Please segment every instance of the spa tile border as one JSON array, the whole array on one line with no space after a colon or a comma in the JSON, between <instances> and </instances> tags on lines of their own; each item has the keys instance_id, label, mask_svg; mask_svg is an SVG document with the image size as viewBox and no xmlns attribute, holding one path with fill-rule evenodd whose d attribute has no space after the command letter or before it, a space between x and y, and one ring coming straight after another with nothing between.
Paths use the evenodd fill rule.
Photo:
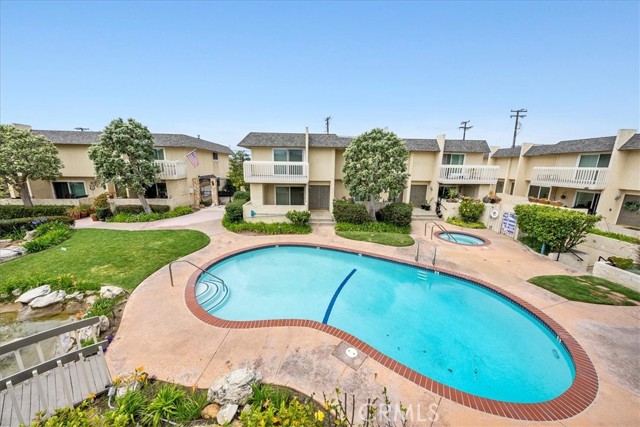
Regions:
<instances>
[{"instance_id":1,"label":"spa tile border","mask_svg":"<svg viewBox=\"0 0 640 427\"><path fill-rule=\"evenodd\" d=\"M483 241L483 243L476 245L469 245L448 240L440 237L441 234L448 234L442 231L437 231L433 233L436 237L445 242L454 244L473 248L474 247L479 247L488 246L492 243L488 239L471 233L458 231L449 231L450 233L455 234L462 234L470 236Z\"/></svg>"},{"instance_id":2,"label":"spa tile border","mask_svg":"<svg viewBox=\"0 0 640 427\"><path fill-rule=\"evenodd\" d=\"M487 413L503 417L528 421L552 421L565 419L577 415L591 405L597 395L599 382L593 363L578 342L561 326L550 317L524 300L487 282L466 275L445 270L438 267L426 267L415 262L402 260L380 254L323 244L296 242L285 242L256 245L229 252L212 260L201 267L205 269L231 256L251 251L277 246L301 246L335 250L377 258L400 264L409 265L462 279L484 288L510 301L537 319L555 335L570 354L575 367L575 379L571 386L561 395L551 400L539 403L514 403L489 399L464 392L433 380L396 361L376 350L361 340L337 328L316 321L299 319L286 319L251 321L229 321L214 316L205 311L198 303L195 296L195 285L202 272L198 271L191 275L185 288L185 298L187 307L197 318L205 323L216 327L238 329L291 326L312 328L330 334L354 347L382 365L421 387L459 404Z\"/></svg>"}]
</instances>

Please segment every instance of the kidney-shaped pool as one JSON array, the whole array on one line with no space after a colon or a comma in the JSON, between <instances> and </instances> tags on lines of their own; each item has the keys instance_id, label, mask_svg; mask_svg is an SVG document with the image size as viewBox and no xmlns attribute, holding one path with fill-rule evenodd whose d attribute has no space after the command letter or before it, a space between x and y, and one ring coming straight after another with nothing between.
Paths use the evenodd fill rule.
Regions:
<instances>
[{"instance_id":1,"label":"kidney-shaped pool","mask_svg":"<svg viewBox=\"0 0 640 427\"><path fill-rule=\"evenodd\" d=\"M193 290L197 303L206 311L215 317L231 321L256 321L276 319L304 319L333 326L356 337L378 351L424 376L458 390L493 400L520 403L535 403L548 401L561 395L571 387L576 375L575 365L567 349L556 333L536 315L491 287L452 275L415 266L359 254L317 247L278 245L241 252L215 262L206 270L225 281L226 288L207 274L200 275Z\"/></svg>"}]
</instances>

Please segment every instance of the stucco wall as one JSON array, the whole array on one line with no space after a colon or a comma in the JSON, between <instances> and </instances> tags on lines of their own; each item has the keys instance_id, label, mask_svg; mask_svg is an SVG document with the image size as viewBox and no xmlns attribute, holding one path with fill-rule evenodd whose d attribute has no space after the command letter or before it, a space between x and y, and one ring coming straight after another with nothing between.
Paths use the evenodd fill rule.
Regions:
<instances>
[{"instance_id":1,"label":"stucco wall","mask_svg":"<svg viewBox=\"0 0 640 427\"><path fill-rule=\"evenodd\" d=\"M88 156L89 145L75 145L55 144L56 147L59 153L60 159L64 166L61 172L62 177L66 177L70 176L77 177L91 177L95 176L95 171L93 163Z\"/></svg>"},{"instance_id":2,"label":"stucco wall","mask_svg":"<svg viewBox=\"0 0 640 427\"><path fill-rule=\"evenodd\" d=\"M640 293L640 276L638 275L618 268L601 261L595 264L593 270L593 275L597 277L602 278L627 287Z\"/></svg>"},{"instance_id":3,"label":"stucco wall","mask_svg":"<svg viewBox=\"0 0 640 427\"><path fill-rule=\"evenodd\" d=\"M595 264L600 256L606 259L613 256L628 258L634 259L637 245L606 237L593 234L588 234L584 242L577 246L578 250L588 253L588 263L590 266Z\"/></svg>"},{"instance_id":4,"label":"stucco wall","mask_svg":"<svg viewBox=\"0 0 640 427\"><path fill-rule=\"evenodd\" d=\"M411 175L410 178L412 182L419 181L430 181L435 179L438 174L438 165L436 164L437 158L437 153L433 152L410 152L410 163L411 167L409 171Z\"/></svg>"},{"instance_id":5,"label":"stucco wall","mask_svg":"<svg viewBox=\"0 0 640 427\"><path fill-rule=\"evenodd\" d=\"M309 179L315 181L329 181L334 179L335 167L334 163L335 159L335 154L333 149L325 148L311 148L309 151Z\"/></svg>"}]
</instances>

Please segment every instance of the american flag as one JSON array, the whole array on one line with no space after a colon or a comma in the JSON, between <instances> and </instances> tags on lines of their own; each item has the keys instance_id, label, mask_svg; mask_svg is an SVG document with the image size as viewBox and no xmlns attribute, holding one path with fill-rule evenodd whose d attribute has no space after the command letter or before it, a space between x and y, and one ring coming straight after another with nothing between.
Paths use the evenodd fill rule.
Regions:
<instances>
[{"instance_id":1,"label":"american flag","mask_svg":"<svg viewBox=\"0 0 640 427\"><path fill-rule=\"evenodd\" d=\"M195 150L192 151L186 155L187 158L195 169L199 164L199 162L197 158Z\"/></svg>"}]
</instances>

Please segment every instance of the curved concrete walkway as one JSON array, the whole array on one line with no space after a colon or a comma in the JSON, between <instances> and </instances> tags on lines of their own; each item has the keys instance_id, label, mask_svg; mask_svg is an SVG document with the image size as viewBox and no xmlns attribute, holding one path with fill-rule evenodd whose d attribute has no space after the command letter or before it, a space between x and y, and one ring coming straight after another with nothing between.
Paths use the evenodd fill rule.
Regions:
<instances>
[{"instance_id":1,"label":"curved concrete walkway","mask_svg":"<svg viewBox=\"0 0 640 427\"><path fill-rule=\"evenodd\" d=\"M437 247L437 266L463 273L492 283L524 299L560 323L584 348L596 367L600 383L598 396L589 408L573 418L552 422L525 422L491 415L468 408L423 389L367 357L357 372L330 354L341 340L316 330L299 327L244 329L227 329L210 326L198 320L185 306L184 286L194 269L186 264L177 264L174 269L175 287L170 286L168 268L164 267L146 279L130 296L118 333L107 354L107 359L113 375L130 372L141 365L155 377L189 386L207 388L218 375L242 367L254 367L261 371L266 381L291 387L321 397L323 392L330 394L337 387L362 399L377 395L386 386L392 401L400 401L411 410L409 425L417 426L502 426L523 425L576 426L640 426L640 306L630 307L601 306L570 301L525 282L532 276L543 274L578 274L564 266L532 252L511 239L487 230L473 232L492 241L487 247L466 247L424 237L424 223L418 222L413 225L413 236L420 245L420 261L430 265L432 252ZM79 221L78 227L99 227L125 229L191 228L201 230L211 236L211 242L207 247L184 258L198 265L229 252L258 244L288 241L326 244L381 254L413 261L417 247L395 248L343 239L335 235L331 226L317 226L312 234L304 236L243 236L228 232L220 226L221 208L210 208L185 217L145 224L110 224Z\"/></svg>"}]
</instances>

